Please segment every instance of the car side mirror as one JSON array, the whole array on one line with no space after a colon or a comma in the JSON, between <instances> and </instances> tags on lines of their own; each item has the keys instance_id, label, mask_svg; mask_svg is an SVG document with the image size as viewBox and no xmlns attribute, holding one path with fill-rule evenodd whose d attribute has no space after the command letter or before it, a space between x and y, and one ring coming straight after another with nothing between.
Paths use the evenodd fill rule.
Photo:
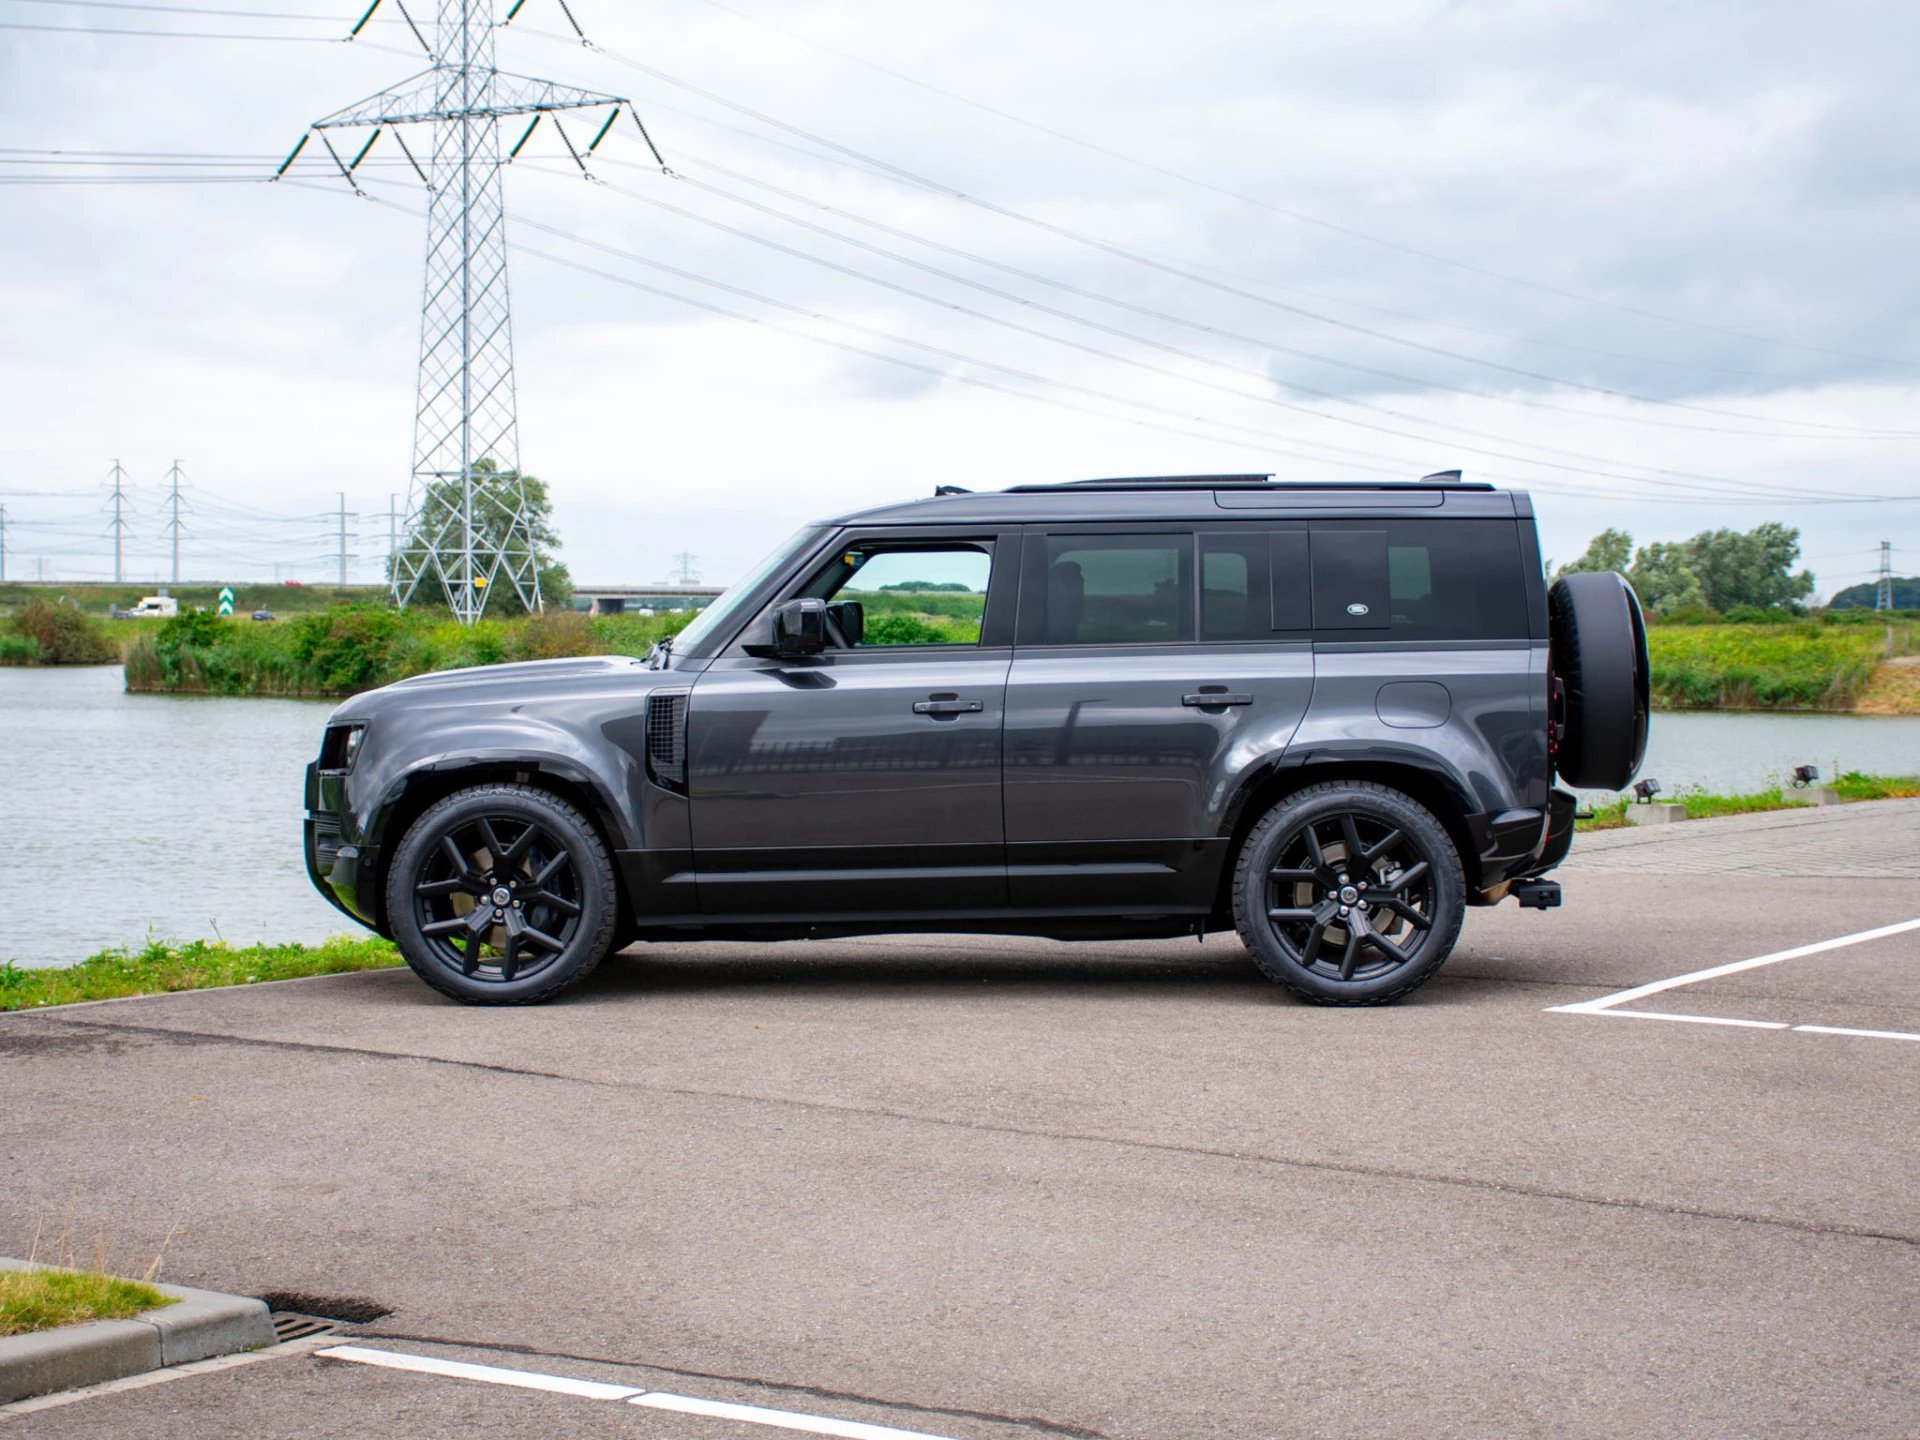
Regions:
<instances>
[{"instance_id":1,"label":"car side mirror","mask_svg":"<svg viewBox=\"0 0 1920 1440\"><path fill-rule=\"evenodd\" d=\"M827 647L826 604L819 598L800 598L782 602L773 613L773 648L776 655L787 658L817 654Z\"/></svg>"}]
</instances>

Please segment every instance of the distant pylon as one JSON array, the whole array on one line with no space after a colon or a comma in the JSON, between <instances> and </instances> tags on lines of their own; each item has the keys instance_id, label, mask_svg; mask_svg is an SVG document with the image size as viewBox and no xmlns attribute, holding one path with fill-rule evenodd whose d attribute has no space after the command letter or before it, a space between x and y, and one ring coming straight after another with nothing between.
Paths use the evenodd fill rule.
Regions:
<instances>
[{"instance_id":1,"label":"distant pylon","mask_svg":"<svg viewBox=\"0 0 1920 1440\"><path fill-rule=\"evenodd\" d=\"M113 492L112 496L113 518L111 525L114 547L114 580L116 584L124 582L124 537L129 527L123 516L126 504L125 489L125 473L120 461L116 458L112 472Z\"/></svg>"},{"instance_id":2,"label":"distant pylon","mask_svg":"<svg viewBox=\"0 0 1920 1440\"><path fill-rule=\"evenodd\" d=\"M176 459L169 473L171 483L168 501L170 515L166 526L171 538L171 582L177 586L181 579L181 541L183 528L180 516L182 501L180 493L181 477L180 462Z\"/></svg>"},{"instance_id":3,"label":"distant pylon","mask_svg":"<svg viewBox=\"0 0 1920 1440\"><path fill-rule=\"evenodd\" d=\"M427 579L437 581L456 617L468 624L479 618L498 583L508 583L529 611L541 606L535 543L519 461L501 168L520 152L543 119L549 121L581 169L623 111L632 116L656 161L665 166L628 100L496 71L494 0L441 0L434 43L414 30L433 62L427 71L317 122L281 167L282 174L316 134L348 183L376 140L388 129L430 191L413 466L403 538L391 555L389 580L395 602L404 608ZM590 142L579 144L562 127L562 111L606 110ZM403 127L418 124L434 128L429 170L422 168L402 136ZM329 133L354 128L371 131L347 163L335 148ZM501 118L531 116L530 123L503 156L498 127ZM380 6L377 0L353 31L357 35Z\"/></svg>"},{"instance_id":4,"label":"distant pylon","mask_svg":"<svg viewBox=\"0 0 1920 1440\"><path fill-rule=\"evenodd\" d=\"M1875 609L1880 611L1893 610L1892 544L1890 540L1883 540L1880 544L1880 565L1875 604Z\"/></svg>"},{"instance_id":5,"label":"distant pylon","mask_svg":"<svg viewBox=\"0 0 1920 1440\"><path fill-rule=\"evenodd\" d=\"M698 557L691 552L682 550L675 555L675 564L674 583L685 585L698 585L702 577L695 567Z\"/></svg>"}]
</instances>

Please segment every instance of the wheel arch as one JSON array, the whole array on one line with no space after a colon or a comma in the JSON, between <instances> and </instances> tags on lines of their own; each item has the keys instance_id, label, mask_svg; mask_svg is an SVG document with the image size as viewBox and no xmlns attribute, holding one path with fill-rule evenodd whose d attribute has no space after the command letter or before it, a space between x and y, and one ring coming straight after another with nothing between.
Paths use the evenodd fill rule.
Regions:
<instances>
[{"instance_id":1,"label":"wheel arch","mask_svg":"<svg viewBox=\"0 0 1920 1440\"><path fill-rule=\"evenodd\" d=\"M1334 781L1354 780L1378 783L1406 794L1433 814L1454 843L1470 893L1480 883L1480 856L1466 816L1477 813L1465 785L1441 766L1400 755L1307 758L1290 764L1281 759L1246 778L1229 809L1227 832L1230 836L1213 904L1217 916L1231 916L1233 879L1241 848L1258 820L1290 795L1312 786Z\"/></svg>"},{"instance_id":2,"label":"wheel arch","mask_svg":"<svg viewBox=\"0 0 1920 1440\"><path fill-rule=\"evenodd\" d=\"M372 873L362 878L362 893L372 905L377 931L390 936L385 897L387 864L405 834L425 811L446 797L477 786L489 784L520 784L545 791L573 805L585 815L611 856L630 846L625 840L626 827L612 798L585 768L562 756L477 756L461 760L440 759L415 766L393 781L372 818L369 832L378 839ZM616 901L624 909L630 906L619 864L615 863Z\"/></svg>"}]
</instances>

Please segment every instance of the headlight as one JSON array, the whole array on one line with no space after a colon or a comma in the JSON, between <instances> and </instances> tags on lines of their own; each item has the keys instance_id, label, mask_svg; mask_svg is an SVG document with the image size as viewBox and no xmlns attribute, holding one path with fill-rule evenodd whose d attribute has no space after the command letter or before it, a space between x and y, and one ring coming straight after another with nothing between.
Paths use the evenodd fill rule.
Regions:
<instances>
[{"instance_id":1,"label":"headlight","mask_svg":"<svg viewBox=\"0 0 1920 1440\"><path fill-rule=\"evenodd\" d=\"M363 721L328 726L325 733L318 767L323 771L345 772L351 769L364 739L366 727Z\"/></svg>"}]
</instances>

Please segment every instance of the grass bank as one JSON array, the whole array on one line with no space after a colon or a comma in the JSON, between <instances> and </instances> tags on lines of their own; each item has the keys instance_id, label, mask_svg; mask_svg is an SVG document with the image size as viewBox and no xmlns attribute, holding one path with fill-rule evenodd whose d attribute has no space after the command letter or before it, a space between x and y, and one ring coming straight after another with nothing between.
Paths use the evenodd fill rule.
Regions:
<instances>
[{"instance_id":1,"label":"grass bank","mask_svg":"<svg viewBox=\"0 0 1920 1440\"><path fill-rule=\"evenodd\" d=\"M109 583L56 583L0 582L0 612L20 609L36 600L71 603L90 615L104 618L115 608L127 609L163 589L180 601L181 610L218 608L219 585L171 585L163 582ZM281 615L324 609L343 603L363 603L382 599L385 587L369 586L262 584L233 585L236 613L243 617L262 609Z\"/></svg>"},{"instance_id":2,"label":"grass bank","mask_svg":"<svg viewBox=\"0 0 1920 1440\"><path fill-rule=\"evenodd\" d=\"M1777 786L1750 794L1724 795L1710 794L1695 787L1657 797L1662 802L1683 804L1688 820L1798 808L1806 803L1800 792ZM1830 783L1843 802L1900 798L1920 798L1920 776L1886 777L1847 772ZM1630 795L1620 795L1611 801L1594 805L1594 819L1578 821L1575 829L1582 831L1622 828L1628 824L1627 814L1633 803Z\"/></svg>"},{"instance_id":3,"label":"grass bank","mask_svg":"<svg viewBox=\"0 0 1920 1440\"><path fill-rule=\"evenodd\" d=\"M147 1284L92 1271L49 1269L45 1270L0 1271L0 1337L24 1334L94 1320L127 1318L177 1302Z\"/></svg>"},{"instance_id":4,"label":"grass bank","mask_svg":"<svg viewBox=\"0 0 1920 1440\"><path fill-rule=\"evenodd\" d=\"M236 947L222 942L150 942L138 949L119 948L102 951L68 968L19 967L11 962L0 966L0 1013L88 1001L232 986L391 967L401 964L397 951L384 940L342 937L313 946L295 944Z\"/></svg>"},{"instance_id":5,"label":"grass bank","mask_svg":"<svg viewBox=\"0 0 1920 1440\"><path fill-rule=\"evenodd\" d=\"M1916 625L1910 619L1888 624L1822 619L1783 624L1699 624L1650 626L1648 635L1654 703L1666 709L1741 709L1827 711L1852 711L1872 685L1885 657L1890 627L1895 657L1912 655ZM1920 713L1897 708L1897 695L1881 713Z\"/></svg>"}]
</instances>

